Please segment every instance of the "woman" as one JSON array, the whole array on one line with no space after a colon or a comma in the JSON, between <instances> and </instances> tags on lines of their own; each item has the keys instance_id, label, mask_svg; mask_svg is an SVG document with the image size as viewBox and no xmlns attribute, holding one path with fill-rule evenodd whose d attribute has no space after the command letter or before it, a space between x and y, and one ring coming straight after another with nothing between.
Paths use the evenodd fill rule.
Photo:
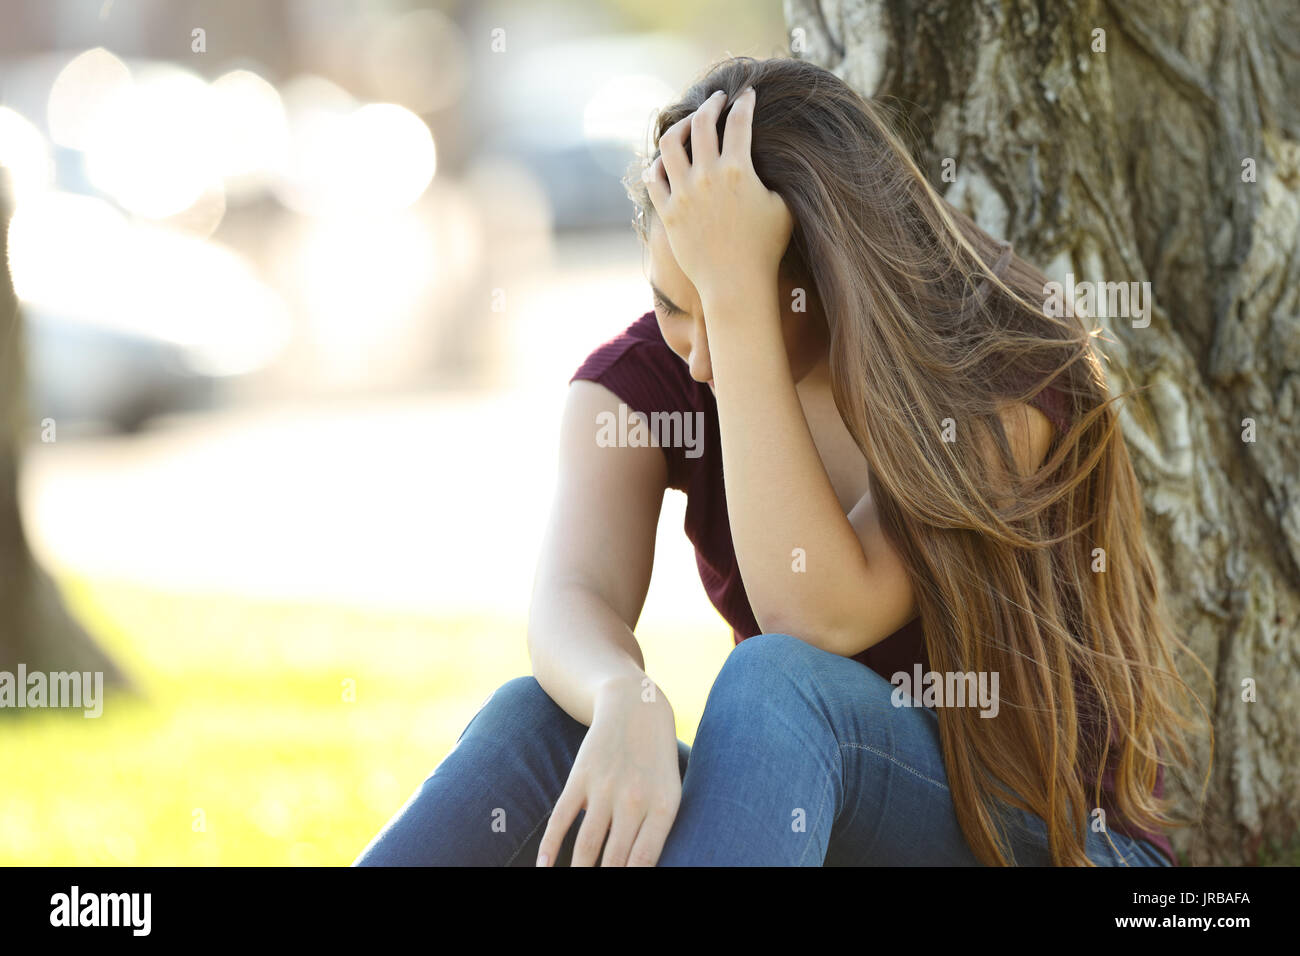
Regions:
<instances>
[{"instance_id":1,"label":"woman","mask_svg":"<svg viewBox=\"0 0 1300 956\"><path fill-rule=\"evenodd\" d=\"M657 120L657 153L632 191L650 256L655 308L593 353L573 377L562 426L560 484L535 583L528 638L534 674L495 690L435 772L358 859L358 864L629 865L749 864L1172 865L1163 782L1165 763L1187 763L1188 691L1172 657L1186 648L1168 627L1143 533L1140 495L1090 334L1076 318L1045 314L1045 278L937 196L873 106L828 72L794 59L724 61ZM708 594L735 631L736 646L713 685L692 749L676 740L672 707L646 674L634 631L649 582L659 508L666 487L688 493L686 524ZM659 428L655 444L593 440L620 405L661 424L701 416L702 447Z\"/></svg>"}]
</instances>

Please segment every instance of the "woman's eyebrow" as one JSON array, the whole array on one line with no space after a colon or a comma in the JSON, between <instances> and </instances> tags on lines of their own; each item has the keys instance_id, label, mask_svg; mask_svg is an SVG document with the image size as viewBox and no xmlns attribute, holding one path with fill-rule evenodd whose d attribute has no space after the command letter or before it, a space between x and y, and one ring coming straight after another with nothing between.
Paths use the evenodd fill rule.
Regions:
<instances>
[{"instance_id":1,"label":"woman's eyebrow","mask_svg":"<svg viewBox=\"0 0 1300 956\"><path fill-rule=\"evenodd\" d=\"M660 301L663 306L670 311L682 313L686 311L674 303L651 281L651 287L654 294Z\"/></svg>"}]
</instances>

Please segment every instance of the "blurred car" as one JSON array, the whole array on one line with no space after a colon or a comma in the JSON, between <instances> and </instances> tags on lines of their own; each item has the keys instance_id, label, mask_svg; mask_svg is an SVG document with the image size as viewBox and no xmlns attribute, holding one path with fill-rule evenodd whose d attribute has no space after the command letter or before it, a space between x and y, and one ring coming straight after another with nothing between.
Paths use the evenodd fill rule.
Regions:
<instances>
[{"instance_id":1,"label":"blurred car","mask_svg":"<svg viewBox=\"0 0 1300 956\"><path fill-rule=\"evenodd\" d=\"M174 342L122 330L100 326L28 308L24 310L29 408L35 419L53 418L58 424L105 425L122 432L137 432L151 419L167 413L208 409L216 405L222 378L196 370L191 356Z\"/></svg>"}]
</instances>

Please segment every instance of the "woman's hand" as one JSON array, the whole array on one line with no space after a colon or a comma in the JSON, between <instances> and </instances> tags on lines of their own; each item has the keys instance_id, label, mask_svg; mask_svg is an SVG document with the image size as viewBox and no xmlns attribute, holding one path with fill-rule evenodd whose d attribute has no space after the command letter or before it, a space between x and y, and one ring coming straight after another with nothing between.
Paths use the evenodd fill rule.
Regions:
<instances>
[{"instance_id":1,"label":"woman's hand","mask_svg":"<svg viewBox=\"0 0 1300 956\"><path fill-rule=\"evenodd\" d=\"M556 803L539 847L538 866L553 866L564 839L580 809L586 812L572 854L571 866L593 866L600 859L603 866L655 866L680 805L681 781L675 724L671 707L658 689L650 685L651 695L644 695L640 685L619 681L603 687L594 704L593 719L577 755L563 791Z\"/></svg>"},{"instance_id":2,"label":"woman's hand","mask_svg":"<svg viewBox=\"0 0 1300 956\"><path fill-rule=\"evenodd\" d=\"M782 197L766 188L753 169L750 151L755 92L750 86L735 99L725 125L723 149L720 154L716 124L727 99L722 91L715 92L700 108L665 131L659 141L660 155L643 173L654 208L664 226L674 257L705 303L721 298L734 299L735 293L750 294L774 282L792 232L792 218ZM684 147L689 136L692 157L688 158Z\"/></svg>"}]
</instances>

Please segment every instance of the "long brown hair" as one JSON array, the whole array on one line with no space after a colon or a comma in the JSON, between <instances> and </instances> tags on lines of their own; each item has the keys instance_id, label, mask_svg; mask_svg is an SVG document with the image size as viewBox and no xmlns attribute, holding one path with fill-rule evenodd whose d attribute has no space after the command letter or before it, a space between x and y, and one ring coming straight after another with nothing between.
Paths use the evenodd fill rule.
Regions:
<instances>
[{"instance_id":1,"label":"long brown hair","mask_svg":"<svg viewBox=\"0 0 1300 956\"><path fill-rule=\"evenodd\" d=\"M885 118L884 110L823 69L800 60L739 58L718 63L654 124L654 153L660 136L719 88L727 94L718 137L735 96L751 84L757 91L751 151L758 178L786 201L795 224L781 270L806 279L828 321L833 395L839 412L871 469L870 488L886 532L910 570L931 669L941 672L998 672L1002 702L998 719L983 719L973 707L938 709L944 762L960 825L977 858L988 864L1014 863L997 802L1032 812L1046 822L1051 857L1058 864L1091 865L1084 850L1092 808L1102 807L1102 774L1112 768L1114 807L1128 825L1154 832L1188 824L1171 816L1171 801L1153 796L1158 766L1190 763L1187 732L1208 727L1203 706L1177 672L1176 650L1205 668L1170 626L1144 535L1142 499L1111 396L1092 333L1075 314L1048 315L1045 276L972 222L933 189ZM1049 384L1063 400L1070 428L1055 438L1045 462L1032 475L1020 476L1000 418L1007 402L1030 401ZM627 187L638 207L638 228L645 239L653 209L638 175L628 175ZM1194 699L1203 719L1189 716Z\"/></svg>"}]
</instances>

